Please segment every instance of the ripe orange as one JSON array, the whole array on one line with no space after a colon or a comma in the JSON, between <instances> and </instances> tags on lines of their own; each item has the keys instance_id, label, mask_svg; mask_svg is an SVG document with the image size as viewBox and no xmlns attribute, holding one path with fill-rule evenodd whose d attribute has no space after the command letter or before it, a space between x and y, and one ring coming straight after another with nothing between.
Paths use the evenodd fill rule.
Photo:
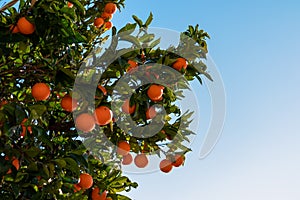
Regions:
<instances>
[{"instance_id":1,"label":"ripe orange","mask_svg":"<svg viewBox=\"0 0 300 200\"><path fill-rule=\"evenodd\" d=\"M172 64L173 68L179 71L181 71L183 69L185 70L187 67L187 63L186 59L182 58L178 58L173 64L173 66Z\"/></svg>"},{"instance_id":2,"label":"ripe orange","mask_svg":"<svg viewBox=\"0 0 300 200\"><path fill-rule=\"evenodd\" d=\"M101 18L102 18L106 21L112 20L113 16L113 15L106 12L104 12L101 14Z\"/></svg>"},{"instance_id":3,"label":"ripe orange","mask_svg":"<svg viewBox=\"0 0 300 200\"><path fill-rule=\"evenodd\" d=\"M130 65L127 69L126 71L128 72L132 70L138 66L138 63L132 60L128 60L128 64Z\"/></svg>"},{"instance_id":4,"label":"ripe orange","mask_svg":"<svg viewBox=\"0 0 300 200\"><path fill-rule=\"evenodd\" d=\"M74 188L74 192L77 192L81 190L82 189L78 184L74 184L73 186Z\"/></svg>"},{"instance_id":5,"label":"ripe orange","mask_svg":"<svg viewBox=\"0 0 300 200\"><path fill-rule=\"evenodd\" d=\"M50 95L50 88L47 84L43 83L36 83L32 88L32 92L31 90L32 96L36 99L34 100L40 101L47 100Z\"/></svg>"},{"instance_id":6,"label":"ripe orange","mask_svg":"<svg viewBox=\"0 0 300 200\"><path fill-rule=\"evenodd\" d=\"M22 34L32 34L35 30L35 26L24 17L22 17L18 20L17 25L17 26L19 30Z\"/></svg>"},{"instance_id":7,"label":"ripe orange","mask_svg":"<svg viewBox=\"0 0 300 200\"><path fill-rule=\"evenodd\" d=\"M106 200L107 192L106 190L101 193L100 195L99 191L100 193L100 189L97 187L95 187L92 191L92 192L91 196L92 200Z\"/></svg>"},{"instance_id":8,"label":"ripe orange","mask_svg":"<svg viewBox=\"0 0 300 200\"><path fill-rule=\"evenodd\" d=\"M172 167L172 163L171 161L167 159L163 159L160 163L160 164L159 166L161 171L165 173L169 173L172 169L173 165Z\"/></svg>"},{"instance_id":9,"label":"ripe orange","mask_svg":"<svg viewBox=\"0 0 300 200\"><path fill-rule=\"evenodd\" d=\"M107 91L105 87L100 85L99 84L98 89L100 89L101 90L104 96L108 95L107 94Z\"/></svg>"},{"instance_id":10,"label":"ripe orange","mask_svg":"<svg viewBox=\"0 0 300 200\"><path fill-rule=\"evenodd\" d=\"M111 21L107 21L107 23L106 21L104 25L106 30L110 29L111 27L112 29L113 23Z\"/></svg>"},{"instance_id":11,"label":"ripe orange","mask_svg":"<svg viewBox=\"0 0 300 200\"><path fill-rule=\"evenodd\" d=\"M77 129L78 129L86 133L92 131L95 127L95 120L93 116L87 113L83 113L76 117L75 124Z\"/></svg>"},{"instance_id":12,"label":"ripe orange","mask_svg":"<svg viewBox=\"0 0 300 200\"><path fill-rule=\"evenodd\" d=\"M96 28L100 28L104 23L104 19L100 17L98 19L97 17L94 21L94 25Z\"/></svg>"},{"instance_id":13,"label":"ripe orange","mask_svg":"<svg viewBox=\"0 0 300 200\"><path fill-rule=\"evenodd\" d=\"M135 165L139 168L145 168L148 164L149 161L148 160L147 156L144 154L138 154L134 159L134 161Z\"/></svg>"},{"instance_id":14,"label":"ripe orange","mask_svg":"<svg viewBox=\"0 0 300 200\"><path fill-rule=\"evenodd\" d=\"M72 6L74 5L70 2L68 2L67 6L70 8L74 7Z\"/></svg>"},{"instance_id":15,"label":"ripe orange","mask_svg":"<svg viewBox=\"0 0 300 200\"><path fill-rule=\"evenodd\" d=\"M99 125L106 125L110 123L112 121L113 115L112 111L107 107L105 106L101 106L97 108L96 108L94 112L95 120L96 118L96 123Z\"/></svg>"},{"instance_id":16,"label":"ripe orange","mask_svg":"<svg viewBox=\"0 0 300 200\"><path fill-rule=\"evenodd\" d=\"M117 8L116 4L115 4L111 2L109 4L108 2L105 6L104 11L105 12L109 14L114 14L116 12Z\"/></svg>"},{"instance_id":17,"label":"ripe orange","mask_svg":"<svg viewBox=\"0 0 300 200\"><path fill-rule=\"evenodd\" d=\"M172 164L174 167L178 167L182 165L184 162L184 157L182 155L178 154L177 153L174 157L174 161L175 160Z\"/></svg>"},{"instance_id":18,"label":"ripe orange","mask_svg":"<svg viewBox=\"0 0 300 200\"><path fill-rule=\"evenodd\" d=\"M72 98L70 95L66 95L62 98L61 102L61 106L64 110L68 112L72 112L77 108L78 104L77 100Z\"/></svg>"},{"instance_id":19,"label":"ripe orange","mask_svg":"<svg viewBox=\"0 0 300 200\"><path fill-rule=\"evenodd\" d=\"M126 141L122 141L118 143L117 153L120 155L124 156L128 154L129 154L130 150L131 149L130 144L129 145Z\"/></svg>"},{"instance_id":20,"label":"ripe orange","mask_svg":"<svg viewBox=\"0 0 300 200\"><path fill-rule=\"evenodd\" d=\"M10 28L11 32L14 33L19 33L20 32L17 26L15 25L11 25Z\"/></svg>"},{"instance_id":21,"label":"ripe orange","mask_svg":"<svg viewBox=\"0 0 300 200\"><path fill-rule=\"evenodd\" d=\"M131 154L129 152L127 155L123 156L122 163L124 165L129 165L133 162L133 158Z\"/></svg>"},{"instance_id":22,"label":"ripe orange","mask_svg":"<svg viewBox=\"0 0 300 200\"><path fill-rule=\"evenodd\" d=\"M154 106L151 106L148 110L147 108L146 115L146 119L153 119L156 115L157 113Z\"/></svg>"},{"instance_id":23,"label":"ripe orange","mask_svg":"<svg viewBox=\"0 0 300 200\"><path fill-rule=\"evenodd\" d=\"M153 101L158 101L162 100L162 98L164 87L160 85L152 84L154 85L152 85L148 88L147 93L148 97Z\"/></svg>"},{"instance_id":24,"label":"ripe orange","mask_svg":"<svg viewBox=\"0 0 300 200\"><path fill-rule=\"evenodd\" d=\"M133 114L135 112L136 106L135 104L131 106L130 105L130 100L128 99L126 99L122 106L122 111L128 114Z\"/></svg>"},{"instance_id":25,"label":"ripe orange","mask_svg":"<svg viewBox=\"0 0 300 200\"><path fill-rule=\"evenodd\" d=\"M79 186L83 189L88 189L92 187L93 185L93 177L89 174L85 173L81 173L83 174L80 174L80 177L78 185Z\"/></svg>"}]
</instances>

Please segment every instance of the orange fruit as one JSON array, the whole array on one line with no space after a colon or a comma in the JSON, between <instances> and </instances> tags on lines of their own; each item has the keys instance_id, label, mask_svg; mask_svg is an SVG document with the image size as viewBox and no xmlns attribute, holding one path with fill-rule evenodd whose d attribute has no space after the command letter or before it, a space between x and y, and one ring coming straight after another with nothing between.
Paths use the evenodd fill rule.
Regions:
<instances>
[{"instance_id":1,"label":"orange fruit","mask_svg":"<svg viewBox=\"0 0 300 200\"><path fill-rule=\"evenodd\" d=\"M17 24L18 30L19 28L20 33L28 35L28 34L32 34L35 30L35 26L24 17L22 17L18 20Z\"/></svg>"},{"instance_id":2,"label":"orange fruit","mask_svg":"<svg viewBox=\"0 0 300 200\"><path fill-rule=\"evenodd\" d=\"M74 184L73 186L74 188L74 192L77 192L81 190L82 189L78 184Z\"/></svg>"},{"instance_id":3,"label":"orange fruit","mask_svg":"<svg viewBox=\"0 0 300 200\"><path fill-rule=\"evenodd\" d=\"M48 98L50 95L50 88L47 84L43 83L36 83L32 88L31 92L33 97L38 101L42 101L48 99Z\"/></svg>"},{"instance_id":4,"label":"orange fruit","mask_svg":"<svg viewBox=\"0 0 300 200\"><path fill-rule=\"evenodd\" d=\"M174 157L174 162L171 164L175 167L177 167L181 166L184 162L184 157L182 155L178 154L177 153Z\"/></svg>"},{"instance_id":5,"label":"orange fruit","mask_svg":"<svg viewBox=\"0 0 300 200\"><path fill-rule=\"evenodd\" d=\"M70 95L66 95L62 98L61 102L61 106L64 110L68 112L72 112L77 108L78 104L77 100L73 99Z\"/></svg>"},{"instance_id":6,"label":"orange fruit","mask_svg":"<svg viewBox=\"0 0 300 200\"><path fill-rule=\"evenodd\" d=\"M129 154L130 150L130 143L129 145L126 141L122 141L118 143L117 153L120 155L124 156L128 154Z\"/></svg>"},{"instance_id":7,"label":"orange fruit","mask_svg":"<svg viewBox=\"0 0 300 200\"><path fill-rule=\"evenodd\" d=\"M24 125L28 119L26 118L25 117L21 123L22 131L23 132L19 135L22 137L25 137L27 130L31 135L32 133L32 127L31 126L27 126L27 127Z\"/></svg>"},{"instance_id":8,"label":"orange fruit","mask_svg":"<svg viewBox=\"0 0 300 200\"><path fill-rule=\"evenodd\" d=\"M161 161L159 166L161 171L165 173L169 173L172 169L173 165L172 167L172 162L170 160L166 159L165 159Z\"/></svg>"},{"instance_id":9,"label":"orange fruit","mask_svg":"<svg viewBox=\"0 0 300 200\"><path fill-rule=\"evenodd\" d=\"M131 154L129 152L128 154L123 156L122 163L124 165L129 165L133 162L133 158Z\"/></svg>"},{"instance_id":10,"label":"orange fruit","mask_svg":"<svg viewBox=\"0 0 300 200\"><path fill-rule=\"evenodd\" d=\"M112 121L113 115L112 111L107 107L105 106L101 106L97 108L96 108L94 112L95 120L96 118L96 123L99 125L106 125L110 123Z\"/></svg>"},{"instance_id":11,"label":"orange fruit","mask_svg":"<svg viewBox=\"0 0 300 200\"><path fill-rule=\"evenodd\" d=\"M101 14L101 18L102 18L106 21L108 21L112 19L113 17L113 15L106 12L104 12Z\"/></svg>"},{"instance_id":12,"label":"orange fruit","mask_svg":"<svg viewBox=\"0 0 300 200\"><path fill-rule=\"evenodd\" d=\"M180 71L183 69L185 70L187 67L187 63L186 59L182 58L178 58L173 64L172 67L177 70Z\"/></svg>"},{"instance_id":13,"label":"orange fruit","mask_svg":"<svg viewBox=\"0 0 300 200\"><path fill-rule=\"evenodd\" d=\"M70 9L71 8L73 7L73 4L70 2L68 2L67 5Z\"/></svg>"},{"instance_id":14,"label":"orange fruit","mask_svg":"<svg viewBox=\"0 0 300 200\"><path fill-rule=\"evenodd\" d=\"M126 99L122 106L122 111L128 114L133 114L135 112L136 106L135 104L131 106L130 105L130 100L128 99Z\"/></svg>"},{"instance_id":15,"label":"orange fruit","mask_svg":"<svg viewBox=\"0 0 300 200\"><path fill-rule=\"evenodd\" d=\"M92 187L93 185L93 179L91 175L87 173L84 173L80 174L80 177L78 185L80 187L83 189L88 189Z\"/></svg>"},{"instance_id":16,"label":"orange fruit","mask_svg":"<svg viewBox=\"0 0 300 200\"><path fill-rule=\"evenodd\" d=\"M100 28L104 23L104 19L100 17L98 19L97 17L94 21L94 25L96 28Z\"/></svg>"},{"instance_id":17,"label":"orange fruit","mask_svg":"<svg viewBox=\"0 0 300 200\"><path fill-rule=\"evenodd\" d=\"M107 21L107 23L106 21L104 25L106 30L110 29L110 27L111 29L113 25L111 21Z\"/></svg>"},{"instance_id":18,"label":"orange fruit","mask_svg":"<svg viewBox=\"0 0 300 200\"><path fill-rule=\"evenodd\" d=\"M19 27L15 25L11 25L10 28L11 32L14 33L19 33L20 32L18 28Z\"/></svg>"},{"instance_id":19,"label":"orange fruit","mask_svg":"<svg viewBox=\"0 0 300 200\"><path fill-rule=\"evenodd\" d=\"M19 160L17 158L13 157L12 161L12 165L17 169L15 170L19 170L20 166ZM7 174L11 174L12 172L12 171L10 168L7 172ZM6 155L5 160L9 160L9 157L7 156Z\"/></svg>"},{"instance_id":20,"label":"orange fruit","mask_svg":"<svg viewBox=\"0 0 300 200\"><path fill-rule=\"evenodd\" d=\"M156 115L157 113L154 106L151 106L148 110L147 108L146 115L146 119L153 119Z\"/></svg>"},{"instance_id":21,"label":"orange fruit","mask_svg":"<svg viewBox=\"0 0 300 200\"><path fill-rule=\"evenodd\" d=\"M160 85L152 84L154 85L152 85L148 88L147 93L148 97L153 101L158 101L162 100L162 98L164 87Z\"/></svg>"},{"instance_id":22,"label":"orange fruit","mask_svg":"<svg viewBox=\"0 0 300 200\"><path fill-rule=\"evenodd\" d=\"M132 60L128 60L128 64L130 65L127 69L126 71L128 72L132 70L138 66L138 63Z\"/></svg>"},{"instance_id":23,"label":"orange fruit","mask_svg":"<svg viewBox=\"0 0 300 200\"><path fill-rule=\"evenodd\" d=\"M104 191L100 194L100 189L97 187L95 187L92 191L92 192L91 196L92 200L106 200L107 192L106 190Z\"/></svg>"},{"instance_id":24,"label":"orange fruit","mask_svg":"<svg viewBox=\"0 0 300 200\"><path fill-rule=\"evenodd\" d=\"M107 94L107 91L105 87L100 85L99 84L98 89L100 89L101 90L104 96L108 95Z\"/></svg>"},{"instance_id":25,"label":"orange fruit","mask_svg":"<svg viewBox=\"0 0 300 200\"><path fill-rule=\"evenodd\" d=\"M114 14L116 12L117 8L116 4L115 4L111 2L109 3L107 3L104 8L104 12L108 13L109 14Z\"/></svg>"},{"instance_id":26,"label":"orange fruit","mask_svg":"<svg viewBox=\"0 0 300 200\"><path fill-rule=\"evenodd\" d=\"M92 131L95 127L95 120L93 116L87 113L83 113L76 117L75 124L77 129L78 129L86 133Z\"/></svg>"},{"instance_id":27,"label":"orange fruit","mask_svg":"<svg viewBox=\"0 0 300 200\"><path fill-rule=\"evenodd\" d=\"M135 165L139 168L145 168L148 164L149 161L148 160L147 156L144 154L138 154L134 159L134 161Z\"/></svg>"}]
</instances>

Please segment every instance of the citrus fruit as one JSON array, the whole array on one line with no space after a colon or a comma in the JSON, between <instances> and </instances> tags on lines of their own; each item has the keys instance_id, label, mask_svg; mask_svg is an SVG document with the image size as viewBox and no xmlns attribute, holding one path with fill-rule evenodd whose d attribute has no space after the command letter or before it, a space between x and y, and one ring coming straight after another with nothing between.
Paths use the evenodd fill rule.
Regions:
<instances>
[{"instance_id":1,"label":"citrus fruit","mask_svg":"<svg viewBox=\"0 0 300 200\"><path fill-rule=\"evenodd\" d=\"M116 4L115 4L111 2L109 3L107 3L104 8L104 12L108 13L109 14L114 14L116 12L117 8Z\"/></svg>"},{"instance_id":2,"label":"citrus fruit","mask_svg":"<svg viewBox=\"0 0 300 200\"><path fill-rule=\"evenodd\" d=\"M31 135L32 133L32 128L33 127L29 126L26 127L25 123L26 123L28 119L26 118L25 117L21 123L22 131L23 132L19 135L22 137L25 137L27 130Z\"/></svg>"},{"instance_id":3,"label":"citrus fruit","mask_svg":"<svg viewBox=\"0 0 300 200\"><path fill-rule=\"evenodd\" d=\"M61 106L64 110L68 112L72 112L77 108L78 104L77 100L73 99L70 95L66 95L62 98L61 102Z\"/></svg>"},{"instance_id":4,"label":"citrus fruit","mask_svg":"<svg viewBox=\"0 0 300 200\"><path fill-rule=\"evenodd\" d=\"M135 165L139 168L145 168L148 164L149 161L148 160L147 156L144 154L138 154L134 159L134 161Z\"/></svg>"},{"instance_id":5,"label":"citrus fruit","mask_svg":"<svg viewBox=\"0 0 300 200\"><path fill-rule=\"evenodd\" d=\"M10 29L12 33L16 33L20 32L17 26L16 25L12 25L11 24Z\"/></svg>"},{"instance_id":6,"label":"citrus fruit","mask_svg":"<svg viewBox=\"0 0 300 200\"><path fill-rule=\"evenodd\" d=\"M18 20L17 24L18 30L19 28L20 33L28 35L28 34L32 34L35 30L35 26L24 17L22 17Z\"/></svg>"},{"instance_id":7,"label":"citrus fruit","mask_svg":"<svg viewBox=\"0 0 300 200\"><path fill-rule=\"evenodd\" d=\"M124 156L128 154L130 151L130 143L129 145L126 141L122 141L118 143L117 153L120 155Z\"/></svg>"},{"instance_id":8,"label":"citrus fruit","mask_svg":"<svg viewBox=\"0 0 300 200\"><path fill-rule=\"evenodd\" d=\"M183 58L179 58L173 63L172 67L177 70L180 71L183 69L186 69L187 67L187 61Z\"/></svg>"},{"instance_id":9,"label":"citrus fruit","mask_svg":"<svg viewBox=\"0 0 300 200\"><path fill-rule=\"evenodd\" d=\"M132 60L128 60L129 67L128 67L126 71L128 72L137 67L138 65L138 63Z\"/></svg>"},{"instance_id":10,"label":"citrus fruit","mask_svg":"<svg viewBox=\"0 0 300 200\"><path fill-rule=\"evenodd\" d=\"M174 157L174 162L171 164L176 167L177 167L181 166L184 162L184 157L182 155L176 154Z\"/></svg>"},{"instance_id":11,"label":"citrus fruit","mask_svg":"<svg viewBox=\"0 0 300 200\"><path fill-rule=\"evenodd\" d=\"M105 125L109 124L112 120L113 115L112 111L107 107L105 106L101 106L97 108L96 107L94 114L96 121L97 124L100 125Z\"/></svg>"},{"instance_id":12,"label":"citrus fruit","mask_svg":"<svg viewBox=\"0 0 300 200\"><path fill-rule=\"evenodd\" d=\"M122 163L124 165L129 165L133 162L133 158L131 154L129 152L127 155L123 156Z\"/></svg>"},{"instance_id":13,"label":"citrus fruit","mask_svg":"<svg viewBox=\"0 0 300 200\"><path fill-rule=\"evenodd\" d=\"M95 127L95 120L93 116L87 113L83 113L76 117L75 124L77 129L78 129L86 133L92 131Z\"/></svg>"},{"instance_id":14,"label":"citrus fruit","mask_svg":"<svg viewBox=\"0 0 300 200\"><path fill-rule=\"evenodd\" d=\"M122 106L122 111L128 114L133 114L135 112L136 106L135 104L131 106L130 105L130 100L128 99L126 99Z\"/></svg>"},{"instance_id":15,"label":"citrus fruit","mask_svg":"<svg viewBox=\"0 0 300 200\"><path fill-rule=\"evenodd\" d=\"M99 84L98 89L100 89L101 90L104 96L108 95L107 94L107 91L105 87L100 85Z\"/></svg>"},{"instance_id":16,"label":"citrus fruit","mask_svg":"<svg viewBox=\"0 0 300 200\"><path fill-rule=\"evenodd\" d=\"M33 97L34 97L34 99L38 101L42 101L48 99L48 98L50 95L50 88L47 84L43 83L36 83L32 88L31 92Z\"/></svg>"},{"instance_id":17,"label":"citrus fruit","mask_svg":"<svg viewBox=\"0 0 300 200\"><path fill-rule=\"evenodd\" d=\"M73 4L70 2L68 2L67 5L70 9L71 8L73 7Z\"/></svg>"},{"instance_id":18,"label":"citrus fruit","mask_svg":"<svg viewBox=\"0 0 300 200\"><path fill-rule=\"evenodd\" d=\"M161 161L159 166L161 171L165 173L169 173L172 169L173 165L172 167L172 162L170 160L166 159L165 159Z\"/></svg>"},{"instance_id":19,"label":"citrus fruit","mask_svg":"<svg viewBox=\"0 0 300 200\"><path fill-rule=\"evenodd\" d=\"M74 192L77 192L81 190L82 189L78 184L74 184L73 186L74 188Z\"/></svg>"},{"instance_id":20,"label":"citrus fruit","mask_svg":"<svg viewBox=\"0 0 300 200\"><path fill-rule=\"evenodd\" d=\"M88 189L92 187L93 183L93 179L91 175L87 173L84 173L80 174L80 177L78 185L80 187L83 189Z\"/></svg>"},{"instance_id":21,"label":"citrus fruit","mask_svg":"<svg viewBox=\"0 0 300 200\"><path fill-rule=\"evenodd\" d=\"M162 100L162 98L164 87L160 85L152 84L154 85L152 85L148 88L147 93L148 97L153 101L158 101Z\"/></svg>"},{"instance_id":22,"label":"citrus fruit","mask_svg":"<svg viewBox=\"0 0 300 200\"><path fill-rule=\"evenodd\" d=\"M101 14L101 18L102 18L106 21L108 21L112 19L113 17L113 15L106 12L104 12Z\"/></svg>"},{"instance_id":23,"label":"citrus fruit","mask_svg":"<svg viewBox=\"0 0 300 200\"><path fill-rule=\"evenodd\" d=\"M151 107L147 109L146 114L146 119L153 119L156 115L157 113L154 106L151 106Z\"/></svg>"},{"instance_id":24,"label":"citrus fruit","mask_svg":"<svg viewBox=\"0 0 300 200\"><path fill-rule=\"evenodd\" d=\"M100 17L98 19L97 17L94 21L94 25L96 28L100 28L104 23L104 19Z\"/></svg>"},{"instance_id":25,"label":"citrus fruit","mask_svg":"<svg viewBox=\"0 0 300 200\"><path fill-rule=\"evenodd\" d=\"M92 200L106 200L107 192L106 190L104 191L100 194L100 189L97 187L95 187L92 191L92 192L91 196Z\"/></svg>"},{"instance_id":26,"label":"citrus fruit","mask_svg":"<svg viewBox=\"0 0 300 200\"><path fill-rule=\"evenodd\" d=\"M107 21L107 23L106 21L104 25L106 30L110 29L110 27L111 29L113 25L111 21Z\"/></svg>"}]
</instances>

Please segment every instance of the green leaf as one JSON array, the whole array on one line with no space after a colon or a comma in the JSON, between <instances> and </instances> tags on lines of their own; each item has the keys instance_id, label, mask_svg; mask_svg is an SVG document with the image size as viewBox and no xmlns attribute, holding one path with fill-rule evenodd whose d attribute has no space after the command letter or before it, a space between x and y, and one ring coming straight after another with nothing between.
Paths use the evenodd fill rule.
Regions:
<instances>
[{"instance_id":1,"label":"green leaf","mask_svg":"<svg viewBox=\"0 0 300 200\"><path fill-rule=\"evenodd\" d=\"M65 167L65 168L70 169L73 173L78 174L79 174L79 167L77 162L72 158L68 157L69 158L64 158L64 160L67 164Z\"/></svg>"},{"instance_id":2,"label":"green leaf","mask_svg":"<svg viewBox=\"0 0 300 200\"><path fill-rule=\"evenodd\" d=\"M137 17L137 16L134 15L132 16L133 18L139 26L140 28L144 25L143 24L142 20Z\"/></svg>"},{"instance_id":3,"label":"green leaf","mask_svg":"<svg viewBox=\"0 0 300 200\"><path fill-rule=\"evenodd\" d=\"M32 146L34 147L30 147L29 149L25 150L23 150L25 154L26 154L30 157L34 157L38 155L40 153L40 149L36 147Z\"/></svg>"},{"instance_id":4,"label":"green leaf","mask_svg":"<svg viewBox=\"0 0 300 200\"><path fill-rule=\"evenodd\" d=\"M31 112L35 112L38 116L39 117L43 115L47 110L47 107L44 105L31 105L33 106L29 106L29 108ZM35 119L37 119L36 116Z\"/></svg>"},{"instance_id":5,"label":"green leaf","mask_svg":"<svg viewBox=\"0 0 300 200\"><path fill-rule=\"evenodd\" d=\"M121 40L130 42L139 48L141 47L139 46L141 46L139 41L136 37L129 35L123 35L125 36L121 36L120 39Z\"/></svg>"},{"instance_id":6,"label":"green leaf","mask_svg":"<svg viewBox=\"0 0 300 200\"><path fill-rule=\"evenodd\" d=\"M54 162L61 168L65 168L67 164L65 160L63 159L55 159Z\"/></svg>"},{"instance_id":7,"label":"green leaf","mask_svg":"<svg viewBox=\"0 0 300 200\"><path fill-rule=\"evenodd\" d=\"M137 25L136 23L130 24L129 22L128 24L119 30L118 33L126 32L126 34L130 35L135 29Z\"/></svg>"},{"instance_id":8,"label":"green leaf","mask_svg":"<svg viewBox=\"0 0 300 200\"><path fill-rule=\"evenodd\" d=\"M146 21L144 26L147 27L150 25L153 19L153 15L151 11L150 14L147 20Z\"/></svg>"}]
</instances>

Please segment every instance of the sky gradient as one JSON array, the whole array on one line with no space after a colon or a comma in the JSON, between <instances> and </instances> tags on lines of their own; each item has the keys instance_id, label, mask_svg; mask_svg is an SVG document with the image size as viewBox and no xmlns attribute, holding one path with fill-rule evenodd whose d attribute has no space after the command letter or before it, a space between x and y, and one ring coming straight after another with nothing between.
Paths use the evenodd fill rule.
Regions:
<instances>
[{"instance_id":1,"label":"sky gradient","mask_svg":"<svg viewBox=\"0 0 300 200\"><path fill-rule=\"evenodd\" d=\"M300 200L300 155L300 133L300 104L300 74L299 64L300 50L300 2L295 0L280 1L276 0L268 0L238 1L234 0L222 1L218 0L206 1L192 0L188 1L126 0L126 9L114 16L113 22L118 28L131 21L131 15L134 14L145 20L151 10L155 16L151 26L172 29L178 31L184 31L189 24L198 24L210 34L211 38L208 42L209 53L218 67L223 79L226 90L227 102L227 113L223 133L217 145L211 154L203 160L199 160L199 152L203 137L209 122L209 108L210 98L205 87L200 88L199 96L201 123L200 132L192 146L194 151L187 156L186 166L175 170L169 174L157 173L138 175L129 174L130 178L139 183L138 189L132 191L129 195L136 200L168 199L177 200L187 199L224 200L263 200L267 199L278 200Z\"/></svg>"}]
</instances>

